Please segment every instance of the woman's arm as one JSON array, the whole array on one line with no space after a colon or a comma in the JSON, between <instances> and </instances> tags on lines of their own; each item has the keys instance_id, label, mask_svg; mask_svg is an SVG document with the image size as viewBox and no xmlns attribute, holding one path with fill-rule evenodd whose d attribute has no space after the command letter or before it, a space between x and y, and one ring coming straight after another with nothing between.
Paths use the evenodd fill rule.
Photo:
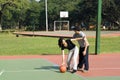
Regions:
<instances>
[{"instance_id":1,"label":"woman's arm","mask_svg":"<svg viewBox=\"0 0 120 80\"><path fill-rule=\"evenodd\" d=\"M64 50L62 50L62 65L66 64L65 63L65 57Z\"/></svg>"}]
</instances>

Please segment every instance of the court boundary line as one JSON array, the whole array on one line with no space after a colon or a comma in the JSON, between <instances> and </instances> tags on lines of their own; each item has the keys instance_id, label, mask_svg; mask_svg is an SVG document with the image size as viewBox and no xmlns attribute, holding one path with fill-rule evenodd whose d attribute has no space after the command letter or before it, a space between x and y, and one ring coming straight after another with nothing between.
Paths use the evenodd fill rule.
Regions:
<instances>
[{"instance_id":1,"label":"court boundary line","mask_svg":"<svg viewBox=\"0 0 120 80\"><path fill-rule=\"evenodd\" d=\"M3 69L0 73L0 77L4 72L4 70Z\"/></svg>"},{"instance_id":2,"label":"court boundary line","mask_svg":"<svg viewBox=\"0 0 120 80\"><path fill-rule=\"evenodd\" d=\"M40 70L12 70L4 71L0 72L3 74L3 72L6 73L17 73L30 72L36 72L47 71L51 71L51 70L47 70L44 69ZM84 80L89 80L87 78L76 73L74 74L76 75L83 79ZM60 71L58 70L52 70L54 71ZM53 66L54 66L54 65L53 64ZM68 73L69 73L69 72L68 71ZM72 74L72 73L71 72L71 74Z\"/></svg>"},{"instance_id":3,"label":"court boundary line","mask_svg":"<svg viewBox=\"0 0 120 80\"><path fill-rule=\"evenodd\" d=\"M44 70L18 70L14 71L16 70L11 71L13 70L3 71L3 69L0 73L0 77L3 73L17 73L22 72L20 73L27 72L37 72L46 71L50 71L52 70L48 70L42 69ZM84 80L89 80L87 78L76 73L74 74L76 75ZM55 70L53 71L57 71L59 70ZM68 73L69 73L69 72L68 71ZM71 72L71 74L72 74L72 73Z\"/></svg>"},{"instance_id":4,"label":"court boundary line","mask_svg":"<svg viewBox=\"0 0 120 80\"><path fill-rule=\"evenodd\" d=\"M34 72L47 71L52 71L50 70L42 69L40 70L10 70L6 71L2 70L0 73L0 77L4 72ZM89 69L92 70L120 70L120 68L91 68L93 69ZM54 65L53 63L54 68L56 66L57 67L59 65ZM58 70L53 70L56 71L60 71ZM49 62L49 61L48 60L48 62Z\"/></svg>"},{"instance_id":5,"label":"court boundary line","mask_svg":"<svg viewBox=\"0 0 120 80\"><path fill-rule=\"evenodd\" d=\"M4 73L14 73L17 72L15 73L22 72L37 72L46 71L50 71L52 70L47 70L43 69L41 70L12 70L4 71ZM56 71L55 69L54 71Z\"/></svg>"},{"instance_id":6,"label":"court boundary line","mask_svg":"<svg viewBox=\"0 0 120 80\"><path fill-rule=\"evenodd\" d=\"M87 78L83 76L76 73L75 74L84 80L89 80Z\"/></svg>"},{"instance_id":7,"label":"court boundary line","mask_svg":"<svg viewBox=\"0 0 120 80\"><path fill-rule=\"evenodd\" d=\"M92 68L89 70L120 70L120 68Z\"/></svg>"}]
</instances>

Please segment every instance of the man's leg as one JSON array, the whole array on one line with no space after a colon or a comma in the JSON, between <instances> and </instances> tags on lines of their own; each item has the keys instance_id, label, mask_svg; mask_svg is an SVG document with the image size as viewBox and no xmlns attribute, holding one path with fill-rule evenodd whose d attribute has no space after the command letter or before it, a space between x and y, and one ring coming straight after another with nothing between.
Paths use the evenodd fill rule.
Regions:
<instances>
[{"instance_id":1,"label":"man's leg","mask_svg":"<svg viewBox=\"0 0 120 80\"><path fill-rule=\"evenodd\" d=\"M84 59L85 63L85 67L84 70L89 70L89 61L88 60L89 56L88 58L89 54L89 47L87 47L86 55L85 55Z\"/></svg>"},{"instance_id":2,"label":"man's leg","mask_svg":"<svg viewBox=\"0 0 120 80\"><path fill-rule=\"evenodd\" d=\"M84 63L84 58L83 54L84 48L81 48L80 46L79 53L79 61L78 68L82 68Z\"/></svg>"}]
</instances>

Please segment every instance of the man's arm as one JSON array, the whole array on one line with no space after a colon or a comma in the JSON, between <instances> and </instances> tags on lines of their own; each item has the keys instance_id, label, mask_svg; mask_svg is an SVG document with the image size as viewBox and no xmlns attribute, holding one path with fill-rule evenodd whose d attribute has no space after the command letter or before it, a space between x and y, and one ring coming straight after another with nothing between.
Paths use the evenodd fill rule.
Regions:
<instances>
[{"instance_id":1,"label":"man's arm","mask_svg":"<svg viewBox=\"0 0 120 80\"><path fill-rule=\"evenodd\" d=\"M85 42L85 48L83 52L83 55L86 55L87 48L89 45L87 38L86 37L84 38Z\"/></svg>"},{"instance_id":2,"label":"man's arm","mask_svg":"<svg viewBox=\"0 0 120 80\"><path fill-rule=\"evenodd\" d=\"M72 41L77 41L85 38L83 37L79 38L74 38L70 40Z\"/></svg>"}]
</instances>

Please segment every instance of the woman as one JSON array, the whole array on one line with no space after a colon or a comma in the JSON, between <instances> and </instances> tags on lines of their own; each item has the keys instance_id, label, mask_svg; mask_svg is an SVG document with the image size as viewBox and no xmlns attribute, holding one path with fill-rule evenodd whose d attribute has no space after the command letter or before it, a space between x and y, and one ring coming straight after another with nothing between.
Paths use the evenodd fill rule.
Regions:
<instances>
[{"instance_id":1,"label":"woman","mask_svg":"<svg viewBox=\"0 0 120 80\"><path fill-rule=\"evenodd\" d=\"M66 64L65 63L64 50L64 49L68 49L69 51L68 57L67 60L67 70L70 70L70 64L73 57L73 65L71 73L75 73L77 70L78 59L78 55L79 51L77 46L71 41L74 41L78 39L69 39L65 40L64 38L60 38L59 37L58 44L62 51L63 56L62 59L62 65Z\"/></svg>"}]
</instances>

